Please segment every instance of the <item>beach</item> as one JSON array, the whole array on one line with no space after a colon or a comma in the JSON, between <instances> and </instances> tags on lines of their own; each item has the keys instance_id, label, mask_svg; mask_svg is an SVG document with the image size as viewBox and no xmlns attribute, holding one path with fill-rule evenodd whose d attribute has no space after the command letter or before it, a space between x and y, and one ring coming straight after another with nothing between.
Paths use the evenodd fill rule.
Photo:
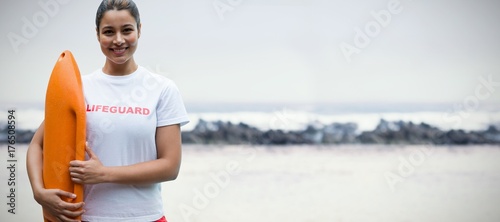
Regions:
<instances>
[{"instance_id":1,"label":"beach","mask_svg":"<svg viewBox=\"0 0 500 222\"><path fill-rule=\"evenodd\" d=\"M351 221L418 222L474 221L491 222L500 221L498 207L500 200L500 148L495 146L395 146L373 145L303 146L222 146L185 145L181 170L177 180L163 183L164 206L167 219L171 222L281 221L342 222ZM0 214L3 222L41 221L41 208L33 199L26 173L25 162L26 145L18 145L16 152L16 214L9 213L9 206L5 204ZM4 165L1 176L1 190L4 195L3 202L8 202L8 170L6 145L1 146L0 162Z\"/></svg>"},{"instance_id":2,"label":"beach","mask_svg":"<svg viewBox=\"0 0 500 222\"><path fill-rule=\"evenodd\" d=\"M500 66L498 62L500 55L500 1L306 1L133 1L110 1L123 4L110 14L95 1L4 1L0 33L4 38L0 58L0 110L0 210L0 222L22 222L43 221L41 206L34 200L26 170L26 151L38 127L63 129L69 120L58 115L59 125L49 123L50 108L65 110L67 102L59 95L51 96L52 73L59 73L59 64L68 49L78 65L70 69L83 88L86 117L77 124L86 123L85 137L91 147L99 151L122 147L119 143L138 144L138 149L116 150L101 154L108 159L121 152L124 164L157 157L148 149L159 144L177 144L171 136L163 137L165 126L181 123L182 164L177 179L161 183L164 213L169 222L500 222ZM60 95L68 95L75 90L63 81ZM130 15L122 11L131 6ZM60 164L48 163L57 170ZM124 200L137 200L125 195Z\"/></svg>"}]
</instances>

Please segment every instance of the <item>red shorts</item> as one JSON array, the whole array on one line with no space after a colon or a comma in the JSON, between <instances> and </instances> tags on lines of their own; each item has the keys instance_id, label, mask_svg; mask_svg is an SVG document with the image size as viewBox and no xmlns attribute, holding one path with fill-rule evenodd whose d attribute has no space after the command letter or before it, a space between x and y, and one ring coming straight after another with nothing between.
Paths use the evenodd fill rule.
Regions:
<instances>
[{"instance_id":1,"label":"red shorts","mask_svg":"<svg viewBox=\"0 0 500 222\"><path fill-rule=\"evenodd\" d=\"M165 217L164 215L163 217L158 220L154 221L157 222L167 222L167 221Z\"/></svg>"}]
</instances>

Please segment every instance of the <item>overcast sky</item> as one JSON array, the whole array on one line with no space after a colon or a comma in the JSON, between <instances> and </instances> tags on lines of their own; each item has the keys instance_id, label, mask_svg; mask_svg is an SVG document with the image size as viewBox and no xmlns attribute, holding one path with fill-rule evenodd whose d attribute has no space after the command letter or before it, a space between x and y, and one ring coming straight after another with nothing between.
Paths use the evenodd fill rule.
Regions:
<instances>
[{"instance_id":1,"label":"overcast sky","mask_svg":"<svg viewBox=\"0 0 500 222\"><path fill-rule=\"evenodd\" d=\"M135 57L138 64L175 80L187 105L202 102L250 103L263 102L300 103L439 103L457 103L474 94L482 78L500 81L500 1L432 0L364 0L344 1L322 0L197 0L167 1L137 0L142 22L142 34ZM0 49L0 102L4 104L43 103L48 79L57 58L64 49L72 50L83 75L102 67L105 60L96 39L94 19L99 0L78 1L74 0L3 1L0 11ZM500 85L483 102L496 103L500 100Z\"/></svg>"}]
</instances>

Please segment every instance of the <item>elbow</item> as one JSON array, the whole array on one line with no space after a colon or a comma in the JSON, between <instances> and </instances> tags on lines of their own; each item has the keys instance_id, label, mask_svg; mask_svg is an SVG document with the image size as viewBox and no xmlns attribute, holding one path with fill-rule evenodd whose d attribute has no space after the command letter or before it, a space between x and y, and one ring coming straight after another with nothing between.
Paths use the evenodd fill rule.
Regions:
<instances>
[{"instance_id":1,"label":"elbow","mask_svg":"<svg viewBox=\"0 0 500 222\"><path fill-rule=\"evenodd\" d=\"M164 175L164 177L163 181L172 181L176 179L177 179L179 172L179 170L174 170L170 172L169 172Z\"/></svg>"},{"instance_id":2,"label":"elbow","mask_svg":"<svg viewBox=\"0 0 500 222\"><path fill-rule=\"evenodd\" d=\"M176 179L177 179L178 175L178 173L174 173L176 174L172 174L168 179L168 181L172 181Z\"/></svg>"},{"instance_id":3,"label":"elbow","mask_svg":"<svg viewBox=\"0 0 500 222\"><path fill-rule=\"evenodd\" d=\"M177 178L179 174L180 168L180 163L179 165L175 164L177 165L170 165L170 167L166 167L166 168L163 175L163 181L171 181L177 179Z\"/></svg>"}]
</instances>

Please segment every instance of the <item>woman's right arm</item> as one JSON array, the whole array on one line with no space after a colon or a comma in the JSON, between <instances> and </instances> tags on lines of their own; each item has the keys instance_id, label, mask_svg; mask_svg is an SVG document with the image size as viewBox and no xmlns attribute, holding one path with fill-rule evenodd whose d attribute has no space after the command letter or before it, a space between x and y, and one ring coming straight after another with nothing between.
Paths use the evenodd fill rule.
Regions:
<instances>
[{"instance_id":1,"label":"woman's right arm","mask_svg":"<svg viewBox=\"0 0 500 222\"><path fill-rule=\"evenodd\" d=\"M83 210L77 210L83 207L84 202L76 203L68 203L62 200L61 197L75 198L77 195L58 189L45 189L44 186L42 173L43 163L43 146L44 124L42 121L42 123L34 135L28 148L26 161L27 165L27 170L33 193L35 200L44 208L44 212L49 214L58 219L58 221L67 222L76 222L79 220L71 219L83 214Z\"/></svg>"}]
</instances>

